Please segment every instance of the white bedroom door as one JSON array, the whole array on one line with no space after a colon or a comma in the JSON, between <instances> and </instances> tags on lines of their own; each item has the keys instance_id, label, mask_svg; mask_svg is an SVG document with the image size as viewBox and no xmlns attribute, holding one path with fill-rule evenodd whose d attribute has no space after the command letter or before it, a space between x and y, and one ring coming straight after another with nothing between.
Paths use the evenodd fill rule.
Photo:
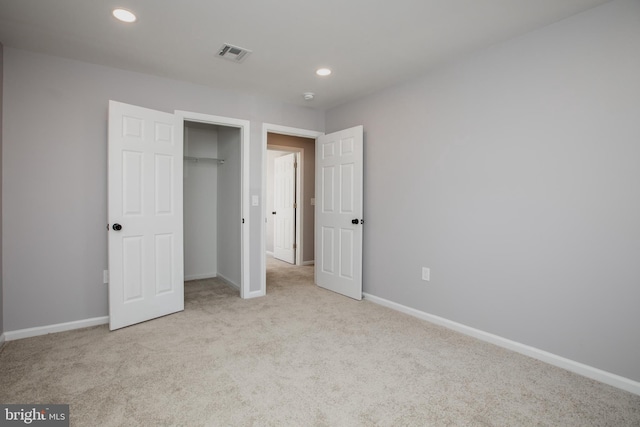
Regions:
<instances>
[{"instance_id":1,"label":"white bedroom door","mask_svg":"<svg viewBox=\"0 0 640 427\"><path fill-rule=\"evenodd\" d=\"M178 121L174 115L131 105L110 101L108 125L108 225L109 300L110 329L113 330L176 312L184 309L183 256L183 214L182 209L183 187L183 130L176 125Z\"/></svg>"},{"instance_id":2,"label":"white bedroom door","mask_svg":"<svg viewBox=\"0 0 640 427\"><path fill-rule=\"evenodd\" d=\"M359 126L319 137L316 141L316 169L315 256L316 260L315 279L317 285L358 300L362 300L362 257L363 217L363 126Z\"/></svg>"},{"instance_id":3,"label":"white bedroom door","mask_svg":"<svg viewBox=\"0 0 640 427\"><path fill-rule=\"evenodd\" d=\"M296 250L295 245L296 238L295 233L296 226L295 221L296 215L295 211L296 189L296 153L291 153L275 159L274 168L274 257L288 263L295 264L295 254Z\"/></svg>"}]
</instances>

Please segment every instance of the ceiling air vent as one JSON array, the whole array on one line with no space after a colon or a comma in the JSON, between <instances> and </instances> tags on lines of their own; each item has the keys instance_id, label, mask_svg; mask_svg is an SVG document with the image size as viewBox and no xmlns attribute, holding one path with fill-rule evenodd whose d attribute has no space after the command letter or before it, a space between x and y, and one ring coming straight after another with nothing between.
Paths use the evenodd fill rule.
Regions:
<instances>
[{"instance_id":1,"label":"ceiling air vent","mask_svg":"<svg viewBox=\"0 0 640 427\"><path fill-rule=\"evenodd\" d=\"M236 46L228 44L224 44L219 50L217 55L221 58L233 61L239 63L243 62L244 60L252 51Z\"/></svg>"}]
</instances>

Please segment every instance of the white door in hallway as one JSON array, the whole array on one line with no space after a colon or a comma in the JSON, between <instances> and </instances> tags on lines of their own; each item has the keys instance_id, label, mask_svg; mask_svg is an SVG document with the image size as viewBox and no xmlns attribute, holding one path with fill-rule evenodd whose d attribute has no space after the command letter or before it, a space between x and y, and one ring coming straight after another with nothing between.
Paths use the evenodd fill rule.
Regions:
<instances>
[{"instance_id":1,"label":"white door in hallway","mask_svg":"<svg viewBox=\"0 0 640 427\"><path fill-rule=\"evenodd\" d=\"M111 101L109 105L108 145L108 221L109 303L110 329L113 330L176 312L184 309L183 274L183 130L176 125L178 122L175 115Z\"/></svg>"},{"instance_id":2,"label":"white door in hallway","mask_svg":"<svg viewBox=\"0 0 640 427\"><path fill-rule=\"evenodd\" d=\"M296 227L295 220L296 216L295 211L296 189L296 154L292 153L276 158L274 164L274 239L274 257L288 263L295 264L295 243L296 239L295 232Z\"/></svg>"},{"instance_id":3,"label":"white door in hallway","mask_svg":"<svg viewBox=\"0 0 640 427\"><path fill-rule=\"evenodd\" d=\"M362 300L362 248L363 226L363 126L359 126L319 137L316 141L316 167L315 258L315 280L317 285L358 300Z\"/></svg>"}]
</instances>

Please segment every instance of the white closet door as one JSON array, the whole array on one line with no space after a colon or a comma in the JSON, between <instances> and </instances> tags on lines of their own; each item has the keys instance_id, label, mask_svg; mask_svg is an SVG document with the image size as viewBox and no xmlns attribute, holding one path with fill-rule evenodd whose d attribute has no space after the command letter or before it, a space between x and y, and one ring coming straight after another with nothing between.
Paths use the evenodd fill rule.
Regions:
<instances>
[{"instance_id":1,"label":"white closet door","mask_svg":"<svg viewBox=\"0 0 640 427\"><path fill-rule=\"evenodd\" d=\"M182 209L183 187L183 130L176 125L175 115L111 101L109 105L108 163L108 219L110 227L108 235L110 330L116 329L179 311L184 310L183 269L183 213Z\"/></svg>"}]
</instances>

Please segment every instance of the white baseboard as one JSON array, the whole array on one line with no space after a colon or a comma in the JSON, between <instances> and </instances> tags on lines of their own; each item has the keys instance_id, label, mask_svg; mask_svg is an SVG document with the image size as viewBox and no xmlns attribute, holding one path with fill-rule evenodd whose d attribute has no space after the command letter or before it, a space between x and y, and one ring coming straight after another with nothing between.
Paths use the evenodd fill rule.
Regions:
<instances>
[{"instance_id":1,"label":"white baseboard","mask_svg":"<svg viewBox=\"0 0 640 427\"><path fill-rule=\"evenodd\" d=\"M640 396L640 382L636 381L578 362L517 342L486 332L434 315L399 304L367 293L363 293L364 298L372 302L453 330L516 352L589 378Z\"/></svg>"},{"instance_id":2,"label":"white baseboard","mask_svg":"<svg viewBox=\"0 0 640 427\"><path fill-rule=\"evenodd\" d=\"M218 274L217 277L219 280L223 282L227 285L239 291L240 291L240 286L228 278L220 274Z\"/></svg>"},{"instance_id":3,"label":"white baseboard","mask_svg":"<svg viewBox=\"0 0 640 427\"><path fill-rule=\"evenodd\" d=\"M0 348L1 348L3 344L4 344L6 340L5 335L3 332L1 335L0 333Z\"/></svg>"},{"instance_id":4,"label":"white baseboard","mask_svg":"<svg viewBox=\"0 0 640 427\"><path fill-rule=\"evenodd\" d=\"M314 259L309 261L303 261L302 264L304 266L314 265L315 263Z\"/></svg>"},{"instance_id":5,"label":"white baseboard","mask_svg":"<svg viewBox=\"0 0 640 427\"><path fill-rule=\"evenodd\" d=\"M199 280L214 278L217 276L216 273L205 273L207 274L202 274L190 275L184 276L184 281Z\"/></svg>"},{"instance_id":6,"label":"white baseboard","mask_svg":"<svg viewBox=\"0 0 640 427\"><path fill-rule=\"evenodd\" d=\"M250 299L255 298L262 297L266 295L266 292L264 291L259 290L257 291L252 291L247 294L246 294L242 297L245 299Z\"/></svg>"},{"instance_id":7,"label":"white baseboard","mask_svg":"<svg viewBox=\"0 0 640 427\"><path fill-rule=\"evenodd\" d=\"M273 257L274 256L274 252L270 251L266 251L266 255L269 256Z\"/></svg>"},{"instance_id":8,"label":"white baseboard","mask_svg":"<svg viewBox=\"0 0 640 427\"><path fill-rule=\"evenodd\" d=\"M5 332L5 336L7 341L15 340L37 336L83 328L100 325L107 324L109 323L109 316L104 316L102 317L98 317L63 323L31 328Z\"/></svg>"}]
</instances>

